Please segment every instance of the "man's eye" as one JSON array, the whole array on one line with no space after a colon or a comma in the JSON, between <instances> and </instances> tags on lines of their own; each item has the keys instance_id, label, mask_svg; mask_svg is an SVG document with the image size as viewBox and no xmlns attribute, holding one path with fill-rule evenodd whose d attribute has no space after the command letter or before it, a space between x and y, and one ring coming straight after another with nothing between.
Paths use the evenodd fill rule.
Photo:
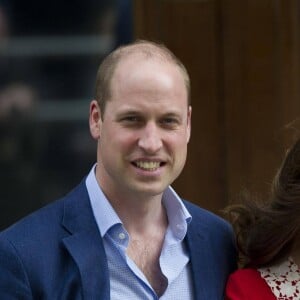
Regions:
<instances>
[{"instance_id":1,"label":"man's eye","mask_svg":"<svg viewBox=\"0 0 300 300\"><path fill-rule=\"evenodd\" d=\"M135 122L139 121L138 117L134 116L128 116L124 118L125 121L134 122Z\"/></svg>"},{"instance_id":2,"label":"man's eye","mask_svg":"<svg viewBox=\"0 0 300 300\"><path fill-rule=\"evenodd\" d=\"M161 122L163 125L168 126L175 126L179 124L179 121L175 118L164 118Z\"/></svg>"},{"instance_id":3,"label":"man's eye","mask_svg":"<svg viewBox=\"0 0 300 300\"><path fill-rule=\"evenodd\" d=\"M122 118L121 121L122 123L129 124L137 124L142 122L141 118L137 116L126 116Z\"/></svg>"}]
</instances>

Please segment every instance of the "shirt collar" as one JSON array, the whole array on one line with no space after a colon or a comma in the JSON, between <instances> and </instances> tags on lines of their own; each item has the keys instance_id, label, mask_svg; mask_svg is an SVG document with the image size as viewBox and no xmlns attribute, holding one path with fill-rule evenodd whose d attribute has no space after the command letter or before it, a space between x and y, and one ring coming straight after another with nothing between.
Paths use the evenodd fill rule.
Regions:
<instances>
[{"instance_id":1,"label":"shirt collar","mask_svg":"<svg viewBox=\"0 0 300 300\"><path fill-rule=\"evenodd\" d=\"M166 209L170 229L174 237L178 240L183 240L186 234L188 225L191 221L192 217L184 205L181 199L170 185L166 190L163 195L163 203Z\"/></svg>"},{"instance_id":2,"label":"shirt collar","mask_svg":"<svg viewBox=\"0 0 300 300\"><path fill-rule=\"evenodd\" d=\"M122 224L122 222L106 197L103 192L97 181L95 174L96 163L92 168L86 179L86 185L88 192L93 212L96 222L100 231L101 236L104 237L104 236L110 228L117 224Z\"/></svg>"},{"instance_id":3,"label":"shirt collar","mask_svg":"<svg viewBox=\"0 0 300 300\"><path fill-rule=\"evenodd\" d=\"M103 192L97 181L95 174L96 163L92 168L86 179L86 185L88 192L94 216L100 232L102 238L107 232L110 228L117 224L122 224L122 222L106 197ZM191 221L192 217L184 205L182 201L173 188L169 186L166 190L163 195L163 203L166 209L167 217L168 215L169 226L172 233L178 240L183 240L186 234L188 225Z\"/></svg>"}]
</instances>

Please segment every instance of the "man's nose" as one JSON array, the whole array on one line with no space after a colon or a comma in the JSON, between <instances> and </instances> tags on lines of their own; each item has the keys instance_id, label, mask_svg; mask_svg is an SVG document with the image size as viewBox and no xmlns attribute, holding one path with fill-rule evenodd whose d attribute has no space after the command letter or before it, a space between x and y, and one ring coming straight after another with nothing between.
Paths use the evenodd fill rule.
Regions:
<instances>
[{"instance_id":1,"label":"man's nose","mask_svg":"<svg viewBox=\"0 0 300 300\"><path fill-rule=\"evenodd\" d=\"M151 153L156 153L157 151L161 149L162 145L163 145L162 140L160 128L154 123L148 123L150 124L146 124L146 126L141 131L138 143L139 147L141 148L148 153L153 154Z\"/></svg>"}]
</instances>

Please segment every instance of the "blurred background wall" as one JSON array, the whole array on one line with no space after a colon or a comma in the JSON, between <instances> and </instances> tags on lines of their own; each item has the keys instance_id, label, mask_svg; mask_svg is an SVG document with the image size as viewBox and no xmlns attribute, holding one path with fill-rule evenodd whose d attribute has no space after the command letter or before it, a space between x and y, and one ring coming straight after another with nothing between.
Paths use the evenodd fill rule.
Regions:
<instances>
[{"instance_id":1,"label":"blurred background wall","mask_svg":"<svg viewBox=\"0 0 300 300\"><path fill-rule=\"evenodd\" d=\"M85 176L96 159L95 152L96 146L89 134L87 118L90 100L94 97L94 85L97 68L104 56L119 45L127 43L136 38L146 38L164 43L185 63L192 78L192 103L193 109L192 136L186 168L174 186L183 197L217 213L231 201L239 201L239 195L246 189L255 196L267 199L272 178L292 140L299 135L300 94L299 79L300 71L299 54L300 2L295 0L105 0L72 1L72 5L56 0L49 2L13 0L0 0L0 216L0 228L4 228L26 214L65 194Z\"/></svg>"},{"instance_id":2,"label":"blurred background wall","mask_svg":"<svg viewBox=\"0 0 300 300\"><path fill-rule=\"evenodd\" d=\"M90 136L88 126L89 101L94 97L95 78L98 66L105 55L121 44L127 43L133 39L133 12L131 0L93 0L81 1L77 0L67 1L54 0L46 2L35 0L0 0L0 228L4 228L26 214L62 196L80 182L96 160L96 145Z\"/></svg>"},{"instance_id":3,"label":"blurred background wall","mask_svg":"<svg viewBox=\"0 0 300 300\"><path fill-rule=\"evenodd\" d=\"M156 1L144 0L135 2L135 36L163 41L178 55L188 68L192 79L192 137L187 164L183 174L176 182L175 186L183 196L201 205L218 213L224 206L233 201L239 201L240 196L246 189L254 197L267 199L272 179L287 149L295 137L299 136L300 97L300 64L299 59L300 51L300 2L296 0L165 0Z\"/></svg>"}]
</instances>

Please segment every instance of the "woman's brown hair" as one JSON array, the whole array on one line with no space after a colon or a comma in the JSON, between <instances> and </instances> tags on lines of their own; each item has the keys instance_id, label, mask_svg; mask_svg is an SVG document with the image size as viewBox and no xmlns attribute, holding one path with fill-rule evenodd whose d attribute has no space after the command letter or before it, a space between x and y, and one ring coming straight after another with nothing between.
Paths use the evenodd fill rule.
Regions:
<instances>
[{"instance_id":1,"label":"woman's brown hair","mask_svg":"<svg viewBox=\"0 0 300 300\"><path fill-rule=\"evenodd\" d=\"M289 255L296 239L299 235L300 227L300 138L296 143L289 149L273 181L270 200L267 202L260 202L252 200L249 196L245 198L243 203L229 206L225 209L225 213L233 225L236 234L237 246L240 252L240 260L241 266L261 267L273 264L282 260Z\"/></svg>"}]
</instances>

